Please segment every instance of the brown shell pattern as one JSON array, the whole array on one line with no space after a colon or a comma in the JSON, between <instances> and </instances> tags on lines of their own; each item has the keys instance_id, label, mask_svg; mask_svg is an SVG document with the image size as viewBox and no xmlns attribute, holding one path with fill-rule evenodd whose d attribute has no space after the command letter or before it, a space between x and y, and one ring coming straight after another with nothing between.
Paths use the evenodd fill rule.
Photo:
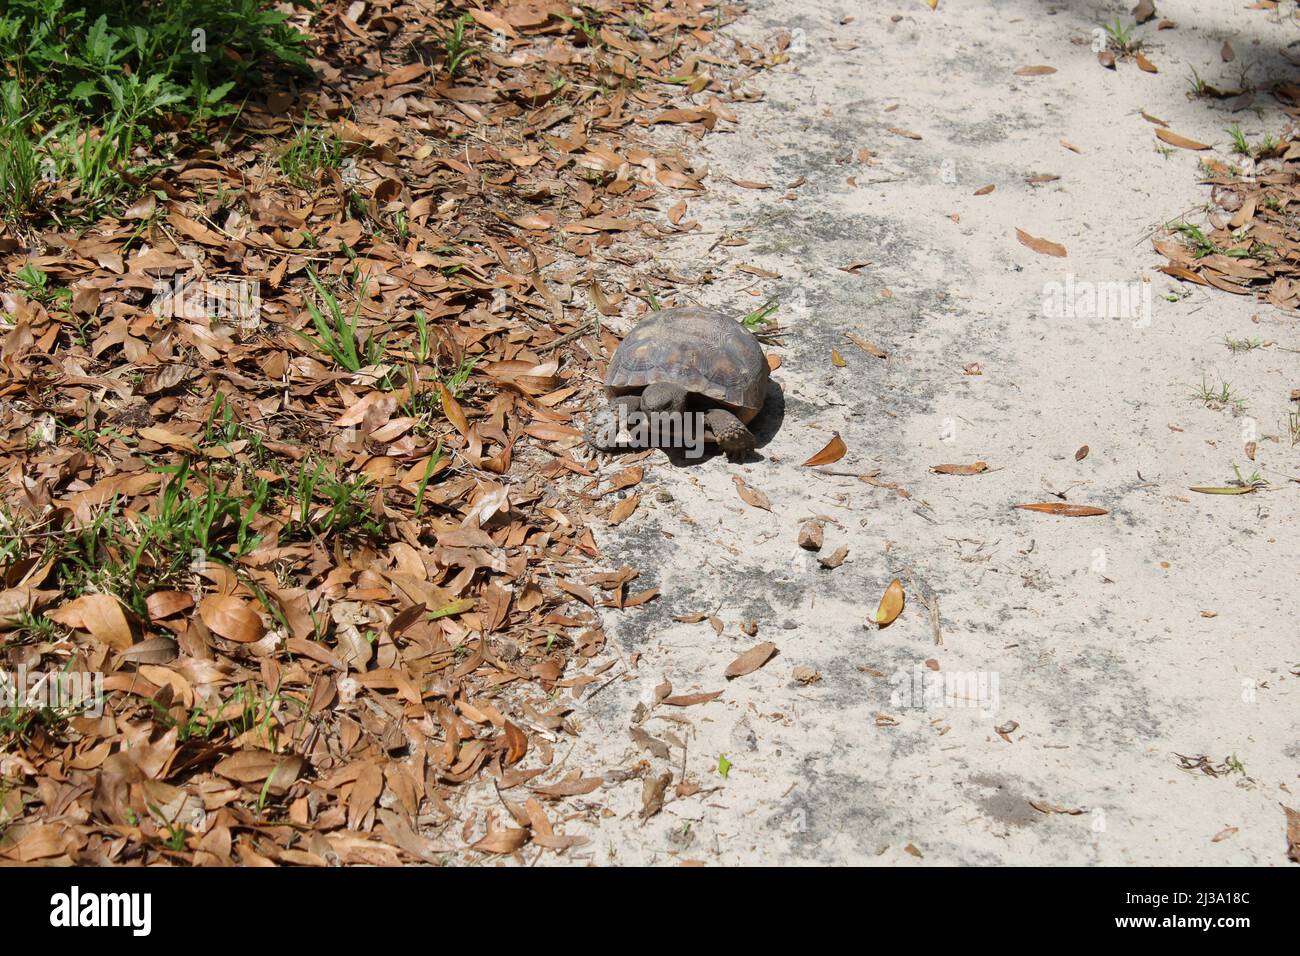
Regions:
<instances>
[{"instance_id":1,"label":"brown shell pattern","mask_svg":"<svg viewBox=\"0 0 1300 956\"><path fill-rule=\"evenodd\" d=\"M758 340L735 319L723 313L696 307L687 306L661 310L638 323L619 346L609 365L605 383L613 391L631 391L658 382L680 385L695 393L739 409L757 411L763 405L769 373L769 367Z\"/></svg>"}]
</instances>

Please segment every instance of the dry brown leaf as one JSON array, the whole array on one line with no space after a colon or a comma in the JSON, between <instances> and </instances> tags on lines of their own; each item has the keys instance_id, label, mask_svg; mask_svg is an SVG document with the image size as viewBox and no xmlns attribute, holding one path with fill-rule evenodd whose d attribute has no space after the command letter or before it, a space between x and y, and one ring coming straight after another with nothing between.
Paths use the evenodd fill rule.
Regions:
<instances>
[{"instance_id":1,"label":"dry brown leaf","mask_svg":"<svg viewBox=\"0 0 1300 956\"><path fill-rule=\"evenodd\" d=\"M820 565L825 569L832 570L841 566L844 562L849 551L848 547L841 545L830 555L819 558Z\"/></svg>"},{"instance_id":2,"label":"dry brown leaf","mask_svg":"<svg viewBox=\"0 0 1300 956\"><path fill-rule=\"evenodd\" d=\"M1018 228L1016 233L1017 238L1021 243L1039 254L1057 257L1067 257L1066 248L1062 245L1045 239L1037 238Z\"/></svg>"},{"instance_id":3,"label":"dry brown leaf","mask_svg":"<svg viewBox=\"0 0 1300 956\"><path fill-rule=\"evenodd\" d=\"M745 502L756 508L771 512L771 505L769 500L763 492L750 486L740 476L734 476L733 480L740 496Z\"/></svg>"},{"instance_id":4,"label":"dry brown leaf","mask_svg":"<svg viewBox=\"0 0 1300 956\"><path fill-rule=\"evenodd\" d=\"M880 359L888 359L888 353L871 342L864 339L854 333L845 333L846 338L865 352L874 357Z\"/></svg>"},{"instance_id":5,"label":"dry brown leaf","mask_svg":"<svg viewBox=\"0 0 1300 956\"><path fill-rule=\"evenodd\" d=\"M776 654L777 648L773 642L765 642L754 646L743 652L726 667L724 675L728 680L747 675L760 668Z\"/></svg>"},{"instance_id":6,"label":"dry brown leaf","mask_svg":"<svg viewBox=\"0 0 1300 956\"><path fill-rule=\"evenodd\" d=\"M839 433L835 432L831 440L820 450L802 463L802 467L811 467L827 465L841 460L847 454L847 448Z\"/></svg>"},{"instance_id":7,"label":"dry brown leaf","mask_svg":"<svg viewBox=\"0 0 1300 956\"><path fill-rule=\"evenodd\" d=\"M608 519L609 524L616 526L629 518L637 509L640 499L638 495L629 495L618 502L610 512Z\"/></svg>"},{"instance_id":8,"label":"dry brown leaf","mask_svg":"<svg viewBox=\"0 0 1300 956\"><path fill-rule=\"evenodd\" d=\"M988 470L987 462L978 461L971 464L941 464L933 466L931 471L937 474L952 475L978 475Z\"/></svg>"},{"instance_id":9,"label":"dry brown leaf","mask_svg":"<svg viewBox=\"0 0 1300 956\"><path fill-rule=\"evenodd\" d=\"M257 749L239 751L220 761L213 767L213 771L219 775L239 783L257 784L266 781L269 792L281 794L297 779L304 765L303 757L293 754L276 754L270 751Z\"/></svg>"},{"instance_id":10,"label":"dry brown leaf","mask_svg":"<svg viewBox=\"0 0 1300 956\"><path fill-rule=\"evenodd\" d=\"M86 630L97 640L115 650L127 650L134 642L134 637L122 606L116 598L107 594L87 594L44 614L51 620L70 628Z\"/></svg>"},{"instance_id":11,"label":"dry brown leaf","mask_svg":"<svg viewBox=\"0 0 1300 956\"><path fill-rule=\"evenodd\" d=\"M1074 517L1107 515L1107 510L1091 506L1075 505L1062 502L1049 502L1014 505L1015 508L1061 516Z\"/></svg>"},{"instance_id":12,"label":"dry brown leaf","mask_svg":"<svg viewBox=\"0 0 1300 956\"><path fill-rule=\"evenodd\" d=\"M265 631L261 618L251 604L236 596L216 594L205 597L199 607L199 614L205 625L214 633L229 640L241 643L250 643L260 640Z\"/></svg>"},{"instance_id":13,"label":"dry brown leaf","mask_svg":"<svg viewBox=\"0 0 1300 956\"><path fill-rule=\"evenodd\" d=\"M452 424L461 435L468 437L470 432L468 420L462 408L459 403L442 382L438 382L437 386L444 413Z\"/></svg>"},{"instance_id":14,"label":"dry brown leaf","mask_svg":"<svg viewBox=\"0 0 1300 956\"><path fill-rule=\"evenodd\" d=\"M1020 76L1040 76L1053 74L1057 72L1056 68L1046 65L1035 65L1020 68L1015 71L1015 75Z\"/></svg>"},{"instance_id":15,"label":"dry brown leaf","mask_svg":"<svg viewBox=\"0 0 1300 956\"><path fill-rule=\"evenodd\" d=\"M1142 71L1150 73L1158 73L1157 67L1146 57L1140 52L1135 53L1135 60L1138 66Z\"/></svg>"},{"instance_id":16,"label":"dry brown leaf","mask_svg":"<svg viewBox=\"0 0 1300 956\"><path fill-rule=\"evenodd\" d=\"M1209 145L1193 140L1164 128L1156 128L1156 137L1172 146L1195 151L1211 149Z\"/></svg>"},{"instance_id":17,"label":"dry brown leaf","mask_svg":"<svg viewBox=\"0 0 1300 956\"><path fill-rule=\"evenodd\" d=\"M527 844L529 837L529 831L521 828L503 828L491 832L473 844L471 848L481 852L499 854L507 854L515 852Z\"/></svg>"},{"instance_id":18,"label":"dry brown leaf","mask_svg":"<svg viewBox=\"0 0 1300 956\"><path fill-rule=\"evenodd\" d=\"M662 699L661 703L669 706L682 707L692 706L712 701L721 696L722 691L670 696Z\"/></svg>"}]
</instances>

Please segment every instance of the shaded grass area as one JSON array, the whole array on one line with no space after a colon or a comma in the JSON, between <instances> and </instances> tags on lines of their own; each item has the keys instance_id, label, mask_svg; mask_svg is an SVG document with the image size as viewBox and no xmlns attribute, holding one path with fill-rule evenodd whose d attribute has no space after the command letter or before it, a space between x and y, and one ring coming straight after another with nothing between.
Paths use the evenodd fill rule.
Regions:
<instances>
[{"instance_id":1,"label":"shaded grass area","mask_svg":"<svg viewBox=\"0 0 1300 956\"><path fill-rule=\"evenodd\" d=\"M205 140L209 120L236 114L245 91L256 87L268 69L306 72L307 36L286 23L290 16L262 0L170 0L138 3L118 0L8 0L0 14L0 60L5 64L0 94L0 214L12 224L48 216L56 220L91 221L112 200L185 143Z\"/></svg>"}]
</instances>

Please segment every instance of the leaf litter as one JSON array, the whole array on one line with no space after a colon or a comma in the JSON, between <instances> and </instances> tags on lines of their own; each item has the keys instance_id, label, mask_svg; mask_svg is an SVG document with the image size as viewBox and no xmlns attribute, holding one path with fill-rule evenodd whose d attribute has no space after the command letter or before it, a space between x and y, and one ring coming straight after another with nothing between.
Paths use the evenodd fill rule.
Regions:
<instances>
[{"instance_id":1,"label":"leaf litter","mask_svg":"<svg viewBox=\"0 0 1300 956\"><path fill-rule=\"evenodd\" d=\"M589 670L606 642L595 607L637 608L659 592L628 592L636 569L598 575L589 468L575 457L582 400L618 340L587 315L620 316L637 293L665 295L668 278L637 278L644 288L618 288L609 275L636 260L625 241L654 241L691 227L681 195L699 194L707 168L645 135L662 123L697 137L736 118L728 104L749 97L735 79L776 61L772 55L714 32L740 10L668 0L647 13L629 0L613 0L576 18L529 5L452 3L470 53L453 65L426 43L444 27L421 5L398 0L315 20L295 10L291 22L312 32L315 82L289 91L268 83L231 124L162 162L122 213L79 231L0 232L5 277L1 439L11 479L3 510L3 668L104 674L103 716L29 712L5 731L4 779L0 781L0 860L95 864L390 864L569 849L584 838L562 834L539 803L592 793L602 778L576 769L558 780L557 746L575 732L570 703L599 679ZM281 157L304 128L325 139L338 159L290 176ZM490 779L506 810L478 813L466 789ZM665 697L667 706L691 707L722 692ZM614 515L626 521L638 498L628 495ZM653 215L663 200L677 203L666 220Z\"/></svg>"}]
</instances>

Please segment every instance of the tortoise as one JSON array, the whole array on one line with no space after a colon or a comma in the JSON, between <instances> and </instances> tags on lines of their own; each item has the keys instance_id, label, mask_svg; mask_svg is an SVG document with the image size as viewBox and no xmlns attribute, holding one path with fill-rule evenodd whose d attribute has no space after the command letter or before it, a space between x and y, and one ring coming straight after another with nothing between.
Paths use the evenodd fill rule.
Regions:
<instances>
[{"instance_id":1,"label":"tortoise","mask_svg":"<svg viewBox=\"0 0 1300 956\"><path fill-rule=\"evenodd\" d=\"M627 433L619 428L630 419L685 423L678 435L690 435L688 417L703 424L701 438L723 450L731 461L743 460L755 447L755 437L746 426L758 413L764 404L770 371L759 341L739 321L724 313L690 305L661 310L639 322L617 348L609 364L604 384L611 403L595 415L586 436L590 445L605 452L627 446ZM670 418L657 419L653 413L677 413Z\"/></svg>"}]
</instances>

